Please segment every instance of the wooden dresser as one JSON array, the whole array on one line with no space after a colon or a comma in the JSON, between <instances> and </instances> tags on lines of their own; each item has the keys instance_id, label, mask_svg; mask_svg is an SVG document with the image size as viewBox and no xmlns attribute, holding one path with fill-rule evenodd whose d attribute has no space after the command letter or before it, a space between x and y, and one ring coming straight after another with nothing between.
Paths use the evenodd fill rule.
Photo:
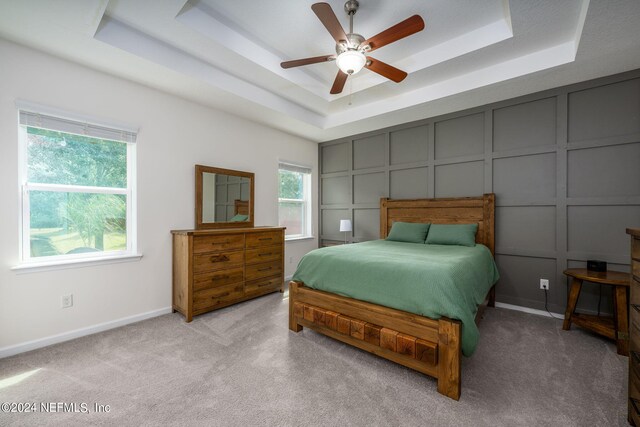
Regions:
<instances>
[{"instance_id":1,"label":"wooden dresser","mask_svg":"<svg viewBox=\"0 0 640 427\"><path fill-rule=\"evenodd\" d=\"M183 314L187 322L191 321L193 316L284 289L284 227L256 227L245 228L206 230L173 230L173 309Z\"/></svg>"},{"instance_id":2,"label":"wooden dresser","mask_svg":"<svg viewBox=\"0 0 640 427\"><path fill-rule=\"evenodd\" d=\"M640 229L626 229L627 233L631 236L631 269L629 308L630 322L630 350L629 357L628 418L630 423L636 426L640 427L640 318Z\"/></svg>"}]
</instances>

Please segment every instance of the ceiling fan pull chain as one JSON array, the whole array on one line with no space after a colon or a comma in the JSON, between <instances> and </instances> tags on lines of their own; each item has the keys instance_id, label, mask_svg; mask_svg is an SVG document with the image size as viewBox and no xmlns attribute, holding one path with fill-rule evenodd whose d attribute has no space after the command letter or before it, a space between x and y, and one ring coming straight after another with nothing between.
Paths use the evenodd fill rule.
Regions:
<instances>
[{"instance_id":1,"label":"ceiling fan pull chain","mask_svg":"<svg viewBox=\"0 0 640 427\"><path fill-rule=\"evenodd\" d=\"M352 78L349 82L350 87L349 100L348 105L351 106L352 104L352 92L353 80Z\"/></svg>"}]
</instances>

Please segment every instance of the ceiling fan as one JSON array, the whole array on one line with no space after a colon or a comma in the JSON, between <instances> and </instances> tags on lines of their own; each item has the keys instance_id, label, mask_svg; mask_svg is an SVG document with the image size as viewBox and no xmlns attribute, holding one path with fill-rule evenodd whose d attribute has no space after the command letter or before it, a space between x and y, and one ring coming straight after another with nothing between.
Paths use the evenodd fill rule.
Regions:
<instances>
[{"instance_id":1,"label":"ceiling fan","mask_svg":"<svg viewBox=\"0 0 640 427\"><path fill-rule=\"evenodd\" d=\"M424 20L418 15L414 15L407 19L370 38L366 39L361 35L353 32L353 18L359 7L358 0L348 0L343 7L349 18L349 33L347 34L339 22L331 7L328 3L314 3L311 8L329 32L336 42L336 55L326 55L282 62L280 66L284 69L335 60L339 70L330 92L332 94L337 94L342 92L348 76L358 73L362 68L366 68L391 80L398 83L405 79L408 73L368 56L368 53L425 29Z\"/></svg>"}]
</instances>

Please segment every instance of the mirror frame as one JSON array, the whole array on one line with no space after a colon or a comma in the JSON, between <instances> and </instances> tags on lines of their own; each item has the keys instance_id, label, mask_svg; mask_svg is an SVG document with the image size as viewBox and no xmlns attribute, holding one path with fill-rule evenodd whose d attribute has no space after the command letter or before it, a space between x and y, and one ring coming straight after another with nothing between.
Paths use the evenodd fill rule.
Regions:
<instances>
[{"instance_id":1,"label":"mirror frame","mask_svg":"<svg viewBox=\"0 0 640 427\"><path fill-rule=\"evenodd\" d=\"M215 229L238 228L254 228L254 173L199 165L195 165L195 186L196 190L195 205L195 219L196 229ZM241 222L218 222L206 223L202 221L203 205L203 173L209 173L230 175L249 178L250 182L249 220Z\"/></svg>"}]
</instances>

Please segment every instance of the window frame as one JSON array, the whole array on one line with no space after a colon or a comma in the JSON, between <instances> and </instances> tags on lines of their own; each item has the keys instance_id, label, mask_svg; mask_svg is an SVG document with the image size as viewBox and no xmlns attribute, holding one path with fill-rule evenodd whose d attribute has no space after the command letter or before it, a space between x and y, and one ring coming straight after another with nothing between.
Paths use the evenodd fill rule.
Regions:
<instances>
[{"instance_id":1,"label":"window frame","mask_svg":"<svg viewBox=\"0 0 640 427\"><path fill-rule=\"evenodd\" d=\"M11 269L17 270L28 268L37 268L68 264L119 260L128 258L135 259L140 259L142 255L137 252L137 235L136 148L136 142L116 141L126 145L126 163L127 179L126 188L90 186L67 184L32 183L28 181L28 125L20 122L20 112L40 114L59 119L103 127L130 133L137 134L137 130L127 125L108 123L78 116L45 107L33 107L30 103L25 106L17 103L18 111L18 179L20 203L19 228L19 265ZM76 254L64 254L35 257L31 257L30 196L30 191L40 191L64 193L72 192L86 194L113 194L124 195L126 199L126 250L93 252ZM63 130L49 129L62 133L71 134L75 133ZM100 137L76 133L80 136Z\"/></svg>"},{"instance_id":2,"label":"window frame","mask_svg":"<svg viewBox=\"0 0 640 427\"><path fill-rule=\"evenodd\" d=\"M303 234L287 235L285 230L285 241L290 241L308 239L314 238L313 231L313 222L312 187L312 168L292 162L280 161L278 167L278 222L279 226L284 226L281 222L281 218L280 207L281 203L298 203L302 204L303 213L302 224ZM297 173L301 173L303 177L303 199L298 199L280 198L280 173L282 170Z\"/></svg>"}]
</instances>

